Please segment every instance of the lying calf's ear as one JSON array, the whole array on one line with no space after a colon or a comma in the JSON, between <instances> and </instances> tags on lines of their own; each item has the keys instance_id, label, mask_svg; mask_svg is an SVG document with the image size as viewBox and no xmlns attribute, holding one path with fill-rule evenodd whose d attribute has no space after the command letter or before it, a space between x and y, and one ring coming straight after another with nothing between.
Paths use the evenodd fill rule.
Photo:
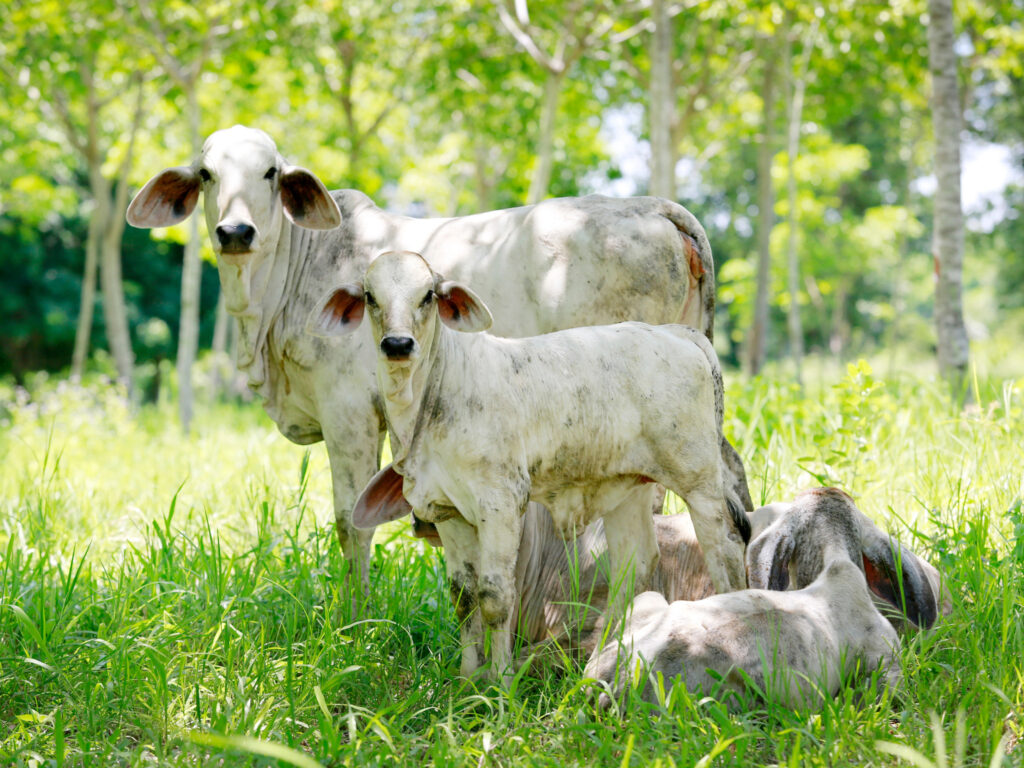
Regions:
<instances>
[{"instance_id":1,"label":"lying calf's ear","mask_svg":"<svg viewBox=\"0 0 1024 768\"><path fill-rule=\"evenodd\" d=\"M353 284L345 284L334 290L318 303L314 309L307 324L307 331L315 335L324 336L338 336L350 333L358 328L363 317L365 306L364 292L361 285Z\"/></svg>"},{"instance_id":2,"label":"lying calf's ear","mask_svg":"<svg viewBox=\"0 0 1024 768\"><path fill-rule=\"evenodd\" d=\"M924 563L912 552L894 539L877 530L877 535L862 535L862 550L864 570L868 586L872 593L886 602L917 627L930 628L937 618L938 608L937 598L928 577Z\"/></svg>"},{"instance_id":3,"label":"lying calf's ear","mask_svg":"<svg viewBox=\"0 0 1024 768\"><path fill-rule=\"evenodd\" d=\"M359 496L353 509L352 520L355 527L361 529L372 529L381 524L392 521L411 513L412 509L402 494L403 486L403 478L389 464L375 474Z\"/></svg>"},{"instance_id":4,"label":"lying calf's ear","mask_svg":"<svg viewBox=\"0 0 1024 768\"><path fill-rule=\"evenodd\" d=\"M492 315L482 300L468 288L454 281L442 280L436 286L434 290L440 317L443 323L454 330L465 332L477 332L486 330L492 326Z\"/></svg>"},{"instance_id":5,"label":"lying calf's ear","mask_svg":"<svg viewBox=\"0 0 1024 768\"><path fill-rule=\"evenodd\" d=\"M783 591L789 589L790 579L789 567L795 551L795 542L792 527L777 522L766 529L749 544L746 555L749 588Z\"/></svg>"}]
</instances>

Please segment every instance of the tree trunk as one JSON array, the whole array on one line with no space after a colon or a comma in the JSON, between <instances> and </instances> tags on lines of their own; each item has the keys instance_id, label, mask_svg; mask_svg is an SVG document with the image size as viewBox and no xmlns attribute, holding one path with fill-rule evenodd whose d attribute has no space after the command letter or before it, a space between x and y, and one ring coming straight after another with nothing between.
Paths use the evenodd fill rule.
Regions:
<instances>
[{"instance_id":1,"label":"tree trunk","mask_svg":"<svg viewBox=\"0 0 1024 768\"><path fill-rule=\"evenodd\" d=\"M665 0L654 0L652 10L654 26L651 49L651 73L650 102L648 111L651 149L651 178L649 191L651 195L674 199L676 195L675 170L675 155L672 135L674 105L672 81L672 23Z\"/></svg>"},{"instance_id":2,"label":"tree trunk","mask_svg":"<svg viewBox=\"0 0 1024 768\"><path fill-rule=\"evenodd\" d=\"M89 350L95 301L97 271L102 225L100 217L94 212L90 218L87 238L85 246L85 260L80 299L80 305L71 368L72 378L80 379L83 373L85 361Z\"/></svg>"},{"instance_id":3,"label":"tree trunk","mask_svg":"<svg viewBox=\"0 0 1024 768\"><path fill-rule=\"evenodd\" d=\"M969 396L966 385L969 347L962 307L962 282L964 235L961 199L961 169L960 148L961 112L958 91L957 60L954 48L954 24L952 0L928 0L929 26L929 61L932 78L931 100L935 138L935 170L937 181L934 203L933 255L936 278L935 313L939 372L949 383L957 402Z\"/></svg>"},{"instance_id":4,"label":"tree trunk","mask_svg":"<svg viewBox=\"0 0 1024 768\"><path fill-rule=\"evenodd\" d=\"M198 213L189 218L189 239L185 246L182 274L178 346L176 364L179 387L179 417L184 431L188 433L192 421L194 401L192 371L198 348L201 265L199 255L200 247ZM187 93L190 135L194 157L201 151L200 118L196 90L196 82L192 81Z\"/></svg>"},{"instance_id":5,"label":"tree trunk","mask_svg":"<svg viewBox=\"0 0 1024 768\"><path fill-rule=\"evenodd\" d=\"M788 128L787 155L788 240L787 245L787 283L790 302L787 317L790 351L795 368L796 382L802 386L803 335L799 297L800 291L800 267L797 240L797 191L795 171L795 163L798 155L805 84L804 67L798 72L793 69L791 42L787 42L787 62L789 67L790 81L787 116Z\"/></svg>"},{"instance_id":6,"label":"tree trunk","mask_svg":"<svg viewBox=\"0 0 1024 768\"><path fill-rule=\"evenodd\" d=\"M116 368L119 382L125 386L130 397L134 395L133 378L134 358L128 325L123 289L120 242L124 224L114 221L114 204L111 198L110 184L102 175L101 169L97 166L91 171L92 187L96 205L94 213L101 221L101 236L99 245L100 275L104 319L109 348Z\"/></svg>"},{"instance_id":7,"label":"tree trunk","mask_svg":"<svg viewBox=\"0 0 1024 768\"><path fill-rule=\"evenodd\" d=\"M774 220L774 194L771 176L772 161L774 154L775 84L775 69L776 65L773 47L770 43L765 43L763 57L763 79L761 92L763 101L763 135L758 151L758 266L754 316L748 349L748 367L751 375L758 375L764 363L768 320L768 293L770 289L770 272L771 268L770 235Z\"/></svg>"},{"instance_id":8,"label":"tree trunk","mask_svg":"<svg viewBox=\"0 0 1024 768\"><path fill-rule=\"evenodd\" d=\"M532 204L543 200L548 194L553 168L553 143L555 120L557 113L564 72L554 72L549 70L545 80L542 107L538 130L537 163L529 189L527 203Z\"/></svg>"},{"instance_id":9,"label":"tree trunk","mask_svg":"<svg viewBox=\"0 0 1024 768\"><path fill-rule=\"evenodd\" d=\"M219 291L211 350L211 355L213 363L211 367L211 397L215 400L224 388L225 380L230 380L231 374L231 362L227 355L227 340L230 315L226 312L226 303L223 291Z\"/></svg>"}]
</instances>

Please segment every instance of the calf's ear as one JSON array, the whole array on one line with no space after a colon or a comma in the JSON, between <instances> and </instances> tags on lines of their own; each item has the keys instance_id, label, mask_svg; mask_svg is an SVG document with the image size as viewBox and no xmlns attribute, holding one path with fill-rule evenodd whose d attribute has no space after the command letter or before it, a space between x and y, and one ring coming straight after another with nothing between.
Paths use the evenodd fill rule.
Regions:
<instances>
[{"instance_id":1,"label":"calf's ear","mask_svg":"<svg viewBox=\"0 0 1024 768\"><path fill-rule=\"evenodd\" d=\"M917 627L928 628L934 624L938 613L937 597L928 577L926 564L898 541L876 529L868 535L862 530L862 552L865 575L870 591Z\"/></svg>"},{"instance_id":2,"label":"calf's ear","mask_svg":"<svg viewBox=\"0 0 1024 768\"><path fill-rule=\"evenodd\" d=\"M403 496L403 478L389 464L375 474L359 496L353 509L352 516L353 525L360 529L372 529L381 524L395 520L411 513L412 509Z\"/></svg>"},{"instance_id":3,"label":"calf's ear","mask_svg":"<svg viewBox=\"0 0 1024 768\"><path fill-rule=\"evenodd\" d=\"M746 554L746 562L749 588L782 591L788 590L790 582L789 566L795 551L795 542L792 526L783 525L782 521L776 521L749 543Z\"/></svg>"},{"instance_id":4,"label":"calf's ear","mask_svg":"<svg viewBox=\"0 0 1024 768\"><path fill-rule=\"evenodd\" d=\"M198 172L190 166L182 166L165 169L149 180L136 195L127 209L126 218L130 225L140 228L154 228L171 226L185 220L194 210L199 196L201 181Z\"/></svg>"},{"instance_id":5,"label":"calf's ear","mask_svg":"<svg viewBox=\"0 0 1024 768\"><path fill-rule=\"evenodd\" d=\"M468 288L454 281L440 280L434 290L440 317L443 323L454 330L465 332L477 332L486 330L491 327L493 319L489 310L481 299Z\"/></svg>"},{"instance_id":6,"label":"calf's ear","mask_svg":"<svg viewBox=\"0 0 1024 768\"><path fill-rule=\"evenodd\" d=\"M315 307L307 323L307 331L315 335L328 337L345 335L357 329L364 315L365 303L363 288L357 284L345 284L331 292Z\"/></svg>"},{"instance_id":7,"label":"calf's ear","mask_svg":"<svg viewBox=\"0 0 1024 768\"><path fill-rule=\"evenodd\" d=\"M341 213L336 203L324 184L311 172L301 167L286 165L281 172L280 183L282 203L286 216L295 224L306 229L329 230L338 227L341 222Z\"/></svg>"}]
</instances>

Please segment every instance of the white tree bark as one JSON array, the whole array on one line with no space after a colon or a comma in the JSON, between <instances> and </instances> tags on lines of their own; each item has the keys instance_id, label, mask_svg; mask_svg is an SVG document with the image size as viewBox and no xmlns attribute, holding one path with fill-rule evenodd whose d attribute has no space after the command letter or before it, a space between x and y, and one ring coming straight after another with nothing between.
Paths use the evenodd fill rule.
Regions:
<instances>
[{"instance_id":1,"label":"white tree bark","mask_svg":"<svg viewBox=\"0 0 1024 768\"><path fill-rule=\"evenodd\" d=\"M786 56L789 78L789 87L787 91L787 173L788 225L787 250L787 289L790 299L787 321L791 357L794 363L796 382L802 386L803 331L799 299L800 287L800 260L798 248L797 191L795 166L799 151L803 103L806 87L806 76L817 27L816 20L811 27L805 41L803 55L798 66L794 69L792 57L792 14L789 14L790 24L790 35L787 39Z\"/></svg>"},{"instance_id":2,"label":"white tree bark","mask_svg":"<svg viewBox=\"0 0 1024 768\"><path fill-rule=\"evenodd\" d=\"M547 196L553 170L554 132L564 72L549 71L545 79L541 112L538 128L537 149L537 160L527 197L527 204L539 203Z\"/></svg>"},{"instance_id":3,"label":"white tree bark","mask_svg":"<svg viewBox=\"0 0 1024 768\"><path fill-rule=\"evenodd\" d=\"M758 228L757 232L758 250L758 262L754 317L748 345L748 369L751 375L757 375L764 364L768 321L768 295L770 288L771 260L770 237L775 218L774 207L774 193L771 176L772 163L775 151L774 129L776 72L775 49L773 41L767 41L762 49L763 71L761 94L763 102L763 126L762 139L758 149Z\"/></svg>"},{"instance_id":4,"label":"white tree bark","mask_svg":"<svg viewBox=\"0 0 1024 768\"><path fill-rule=\"evenodd\" d=\"M648 111L651 148L651 171L650 194L671 199L675 199L676 191L675 175L676 157L672 128L675 122L674 103L672 41L673 24L665 0L653 0L651 13L654 26L650 50L651 64L651 80Z\"/></svg>"},{"instance_id":5,"label":"white tree bark","mask_svg":"<svg viewBox=\"0 0 1024 768\"><path fill-rule=\"evenodd\" d=\"M87 238L85 245L85 259L80 297L80 303L71 368L72 378L80 379L84 371L84 367L90 345L96 289L98 258L102 226L100 218L94 214L90 217Z\"/></svg>"},{"instance_id":6,"label":"white tree bark","mask_svg":"<svg viewBox=\"0 0 1024 768\"><path fill-rule=\"evenodd\" d=\"M215 400L223 389L226 381L230 379L231 373L231 362L227 355L227 341L230 315L226 312L226 303L223 291L219 291L215 318L215 322L211 350L212 363L211 370L211 395Z\"/></svg>"},{"instance_id":7,"label":"white tree bark","mask_svg":"<svg viewBox=\"0 0 1024 768\"><path fill-rule=\"evenodd\" d=\"M539 30L531 25L527 0L515 0L515 17L506 6L507 0L494 0L502 24L519 44L546 72L537 140L537 163L528 193L528 203L538 202L547 196L553 168L554 127L562 85L571 66L587 52L600 44L612 28L611 15L617 7L610 3L572 3L565 6L565 14L561 21L560 36L549 52L538 43ZM608 18L598 21L602 10L607 12Z\"/></svg>"},{"instance_id":8,"label":"white tree bark","mask_svg":"<svg viewBox=\"0 0 1024 768\"><path fill-rule=\"evenodd\" d=\"M960 152L961 104L959 99L952 0L928 0L929 26L929 62L932 78L931 101L935 139L935 171L937 182L934 203L933 251L936 279L935 310L938 362L941 375L949 381L958 400L968 394L966 388L969 345L962 311L962 284L964 236L961 196L961 165Z\"/></svg>"},{"instance_id":9,"label":"white tree bark","mask_svg":"<svg viewBox=\"0 0 1024 768\"><path fill-rule=\"evenodd\" d=\"M184 251L182 275L178 346L176 362L179 390L179 417L184 431L189 432L194 410L193 376L192 371L198 348L200 292L201 284L200 241L198 214L189 218L189 236ZM198 156L202 146L199 123L200 119L196 90L197 80L192 79L186 92L190 137L194 156Z\"/></svg>"}]
</instances>

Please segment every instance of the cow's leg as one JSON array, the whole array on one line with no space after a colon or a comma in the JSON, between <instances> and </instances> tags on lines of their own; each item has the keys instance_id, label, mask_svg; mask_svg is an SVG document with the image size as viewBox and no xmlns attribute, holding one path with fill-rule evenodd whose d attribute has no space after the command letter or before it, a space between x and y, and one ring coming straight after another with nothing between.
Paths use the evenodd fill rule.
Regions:
<instances>
[{"instance_id":1,"label":"cow's leg","mask_svg":"<svg viewBox=\"0 0 1024 768\"><path fill-rule=\"evenodd\" d=\"M489 676L507 686L513 676L512 635L512 619L518 597L515 582L515 575L525 503L519 504L509 497L506 501L482 512L480 531L480 572L478 596L481 616L485 629L489 632L491 665Z\"/></svg>"},{"instance_id":2,"label":"cow's leg","mask_svg":"<svg viewBox=\"0 0 1024 768\"><path fill-rule=\"evenodd\" d=\"M343 427L333 429L325 424L323 428L331 471L336 533L349 569L348 581L352 588L355 607L359 607L369 591L369 567L373 530L357 530L352 523L352 510L357 498L379 467L379 448L381 436L378 420L371 407L364 413L348 412L351 417Z\"/></svg>"},{"instance_id":3,"label":"cow's leg","mask_svg":"<svg viewBox=\"0 0 1024 768\"><path fill-rule=\"evenodd\" d=\"M658 489L652 484L644 484L630 491L608 512L603 515L610 567L608 604L611 616L620 616L635 594L645 591L651 587L660 555L653 521L650 511Z\"/></svg>"},{"instance_id":4,"label":"cow's leg","mask_svg":"<svg viewBox=\"0 0 1024 768\"><path fill-rule=\"evenodd\" d=\"M460 625L461 651L460 675L470 677L483 663L484 635L478 603L478 532L462 518L454 518L435 524L445 550L445 560L451 600Z\"/></svg>"},{"instance_id":5,"label":"cow's leg","mask_svg":"<svg viewBox=\"0 0 1024 768\"><path fill-rule=\"evenodd\" d=\"M693 487L684 493L679 492L686 485L677 485L672 489L683 498L689 508L695 533L704 555L708 572L717 594L744 589L747 585L744 555L744 543L734 524L727 504L719 475L715 472L717 481Z\"/></svg>"}]
</instances>

